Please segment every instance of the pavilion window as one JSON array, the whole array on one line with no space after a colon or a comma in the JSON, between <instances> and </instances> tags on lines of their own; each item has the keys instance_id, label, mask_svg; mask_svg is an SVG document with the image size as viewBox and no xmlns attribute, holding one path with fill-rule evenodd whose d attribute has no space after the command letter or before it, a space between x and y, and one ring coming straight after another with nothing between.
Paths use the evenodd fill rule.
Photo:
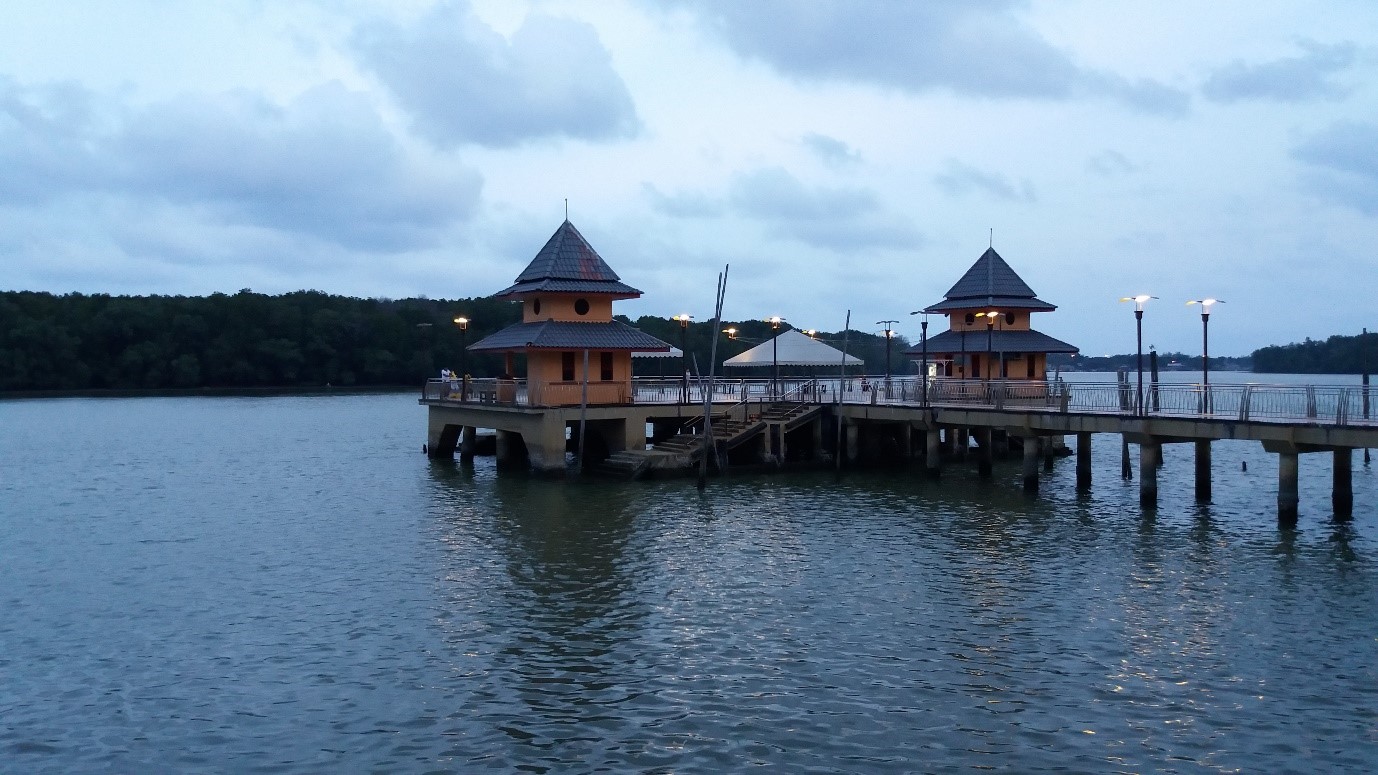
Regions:
<instances>
[{"instance_id":1,"label":"pavilion window","mask_svg":"<svg viewBox=\"0 0 1378 775\"><path fill-rule=\"evenodd\" d=\"M603 381L612 381L614 377L613 356L613 352L600 352L600 379Z\"/></svg>"},{"instance_id":2,"label":"pavilion window","mask_svg":"<svg viewBox=\"0 0 1378 775\"><path fill-rule=\"evenodd\" d=\"M561 352L562 376L562 380L566 382L573 382L575 379L575 352Z\"/></svg>"}]
</instances>

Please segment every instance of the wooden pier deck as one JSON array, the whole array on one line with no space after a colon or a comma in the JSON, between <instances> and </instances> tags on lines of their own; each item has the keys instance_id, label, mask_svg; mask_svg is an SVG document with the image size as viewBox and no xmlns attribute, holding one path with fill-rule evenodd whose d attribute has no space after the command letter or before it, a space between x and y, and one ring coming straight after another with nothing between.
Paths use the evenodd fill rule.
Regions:
<instances>
[{"instance_id":1,"label":"wooden pier deck","mask_svg":"<svg viewBox=\"0 0 1378 775\"><path fill-rule=\"evenodd\" d=\"M1076 436L1078 487L1090 487L1090 438L1095 433L1121 434L1126 444L1138 444L1141 501L1147 508L1156 505L1158 462L1163 444L1193 443L1196 456L1196 497L1210 500L1210 444L1221 439L1256 441L1278 456L1278 516L1283 524L1296 522L1298 454L1329 452L1333 457L1333 506L1339 518L1352 514L1352 452L1378 447L1378 425L1368 386L1332 386L1159 384L1146 386L1141 402L1134 387L1121 383L934 380L908 376L891 378L744 380L715 380L709 403L716 421L735 420L744 427L765 426L755 453L762 460L785 461L799 447L810 457L838 455L855 462L866 446L881 438L894 454L923 458L930 475L939 476L945 452L967 447L974 436L981 473L989 473L995 438L1013 439L1023 450L1025 488L1037 491L1039 465L1068 434ZM524 448L526 461L539 470L564 470L568 430L582 424L600 456L646 449L646 426L655 427L655 436L679 436L677 445L666 444L655 462L664 467L689 467L703 448L704 385L673 379L636 379L625 393L626 403L596 406L532 406L522 380L474 380L467 386L428 380L420 401L430 409L427 451L434 456L451 456L480 427L498 431L498 460L509 462ZM796 420L803 415L790 407L815 407L805 423ZM722 434L715 434L715 447L723 444Z\"/></svg>"}]
</instances>

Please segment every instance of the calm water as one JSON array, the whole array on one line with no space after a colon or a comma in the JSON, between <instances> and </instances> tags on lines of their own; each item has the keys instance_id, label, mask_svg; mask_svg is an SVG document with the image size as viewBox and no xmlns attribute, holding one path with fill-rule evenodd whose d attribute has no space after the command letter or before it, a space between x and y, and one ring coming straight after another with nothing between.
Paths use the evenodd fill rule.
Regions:
<instances>
[{"instance_id":1,"label":"calm water","mask_svg":"<svg viewBox=\"0 0 1378 775\"><path fill-rule=\"evenodd\" d=\"M425 415L411 394L394 396L0 401L0 772L679 772L937 772L981 767L998 771L1371 772L1378 761L1378 479L1356 456L1354 522L1329 521L1329 460L1303 455L1300 529L1281 533L1275 521L1275 462L1255 444L1218 444L1214 505L1191 504L1189 451L1169 447L1156 515L1141 514L1135 484L1119 480L1118 439L1098 438L1093 494L1076 496L1072 460L1061 460L1037 500L1022 496L1017 462L998 465L991 483L956 465L936 484L906 471L714 479L702 497L687 480L617 484L553 482L494 473L490 459L468 472L421 456Z\"/></svg>"}]
</instances>

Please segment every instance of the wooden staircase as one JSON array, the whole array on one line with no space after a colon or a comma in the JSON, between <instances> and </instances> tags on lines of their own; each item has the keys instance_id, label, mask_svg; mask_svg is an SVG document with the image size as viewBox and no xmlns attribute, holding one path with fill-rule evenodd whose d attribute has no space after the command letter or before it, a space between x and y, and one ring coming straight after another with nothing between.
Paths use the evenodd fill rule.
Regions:
<instances>
[{"instance_id":1,"label":"wooden staircase","mask_svg":"<svg viewBox=\"0 0 1378 775\"><path fill-rule=\"evenodd\" d=\"M654 468L688 468L698 463L704 451L703 435L695 433L680 433L654 444L651 449L618 451L597 465L593 472L603 476L629 480L637 479ZM751 415L745 420L725 415L713 417L712 426L713 448L724 451L734 448L765 432L770 425L781 425L787 431L812 418L822 410L822 406L815 404L782 404L766 406L759 416Z\"/></svg>"}]
</instances>

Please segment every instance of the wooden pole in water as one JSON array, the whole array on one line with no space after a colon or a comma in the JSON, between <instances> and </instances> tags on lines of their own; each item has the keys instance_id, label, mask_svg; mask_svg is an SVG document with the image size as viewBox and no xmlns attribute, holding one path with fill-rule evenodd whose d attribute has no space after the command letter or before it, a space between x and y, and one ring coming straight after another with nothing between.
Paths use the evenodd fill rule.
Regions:
<instances>
[{"instance_id":1,"label":"wooden pole in water","mask_svg":"<svg viewBox=\"0 0 1378 775\"><path fill-rule=\"evenodd\" d=\"M716 365L716 351L723 303L728 272L731 264L727 264L718 278L715 308L712 331L714 332L710 348L710 364L707 385L704 391L703 416L703 425L704 441L697 482L697 489L702 492L706 486L708 455L717 453L713 442L711 418L712 414L711 404Z\"/></svg>"},{"instance_id":2,"label":"wooden pole in water","mask_svg":"<svg viewBox=\"0 0 1378 775\"><path fill-rule=\"evenodd\" d=\"M850 324L850 310L847 309L844 325L844 334L840 370L840 377L835 399L837 409L835 413L836 435L835 458L835 469L837 476L841 476L842 459L845 453L843 442L842 416L840 410L842 402L842 396L846 381L845 373Z\"/></svg>"},{"instance_id":3,"label":"wooden pole in water","mask_svg":"<svg viewBox=\"0 0 1378 775\"><path fill-rule=\"evenodd\" d=\"M588 400L589 349L583 349L583 372L581 406L579 425L578 460L578 470L582 473L585 469L586 416ZM564 454L562 450L561 457Z\"/></svg>"}]
</instances>

